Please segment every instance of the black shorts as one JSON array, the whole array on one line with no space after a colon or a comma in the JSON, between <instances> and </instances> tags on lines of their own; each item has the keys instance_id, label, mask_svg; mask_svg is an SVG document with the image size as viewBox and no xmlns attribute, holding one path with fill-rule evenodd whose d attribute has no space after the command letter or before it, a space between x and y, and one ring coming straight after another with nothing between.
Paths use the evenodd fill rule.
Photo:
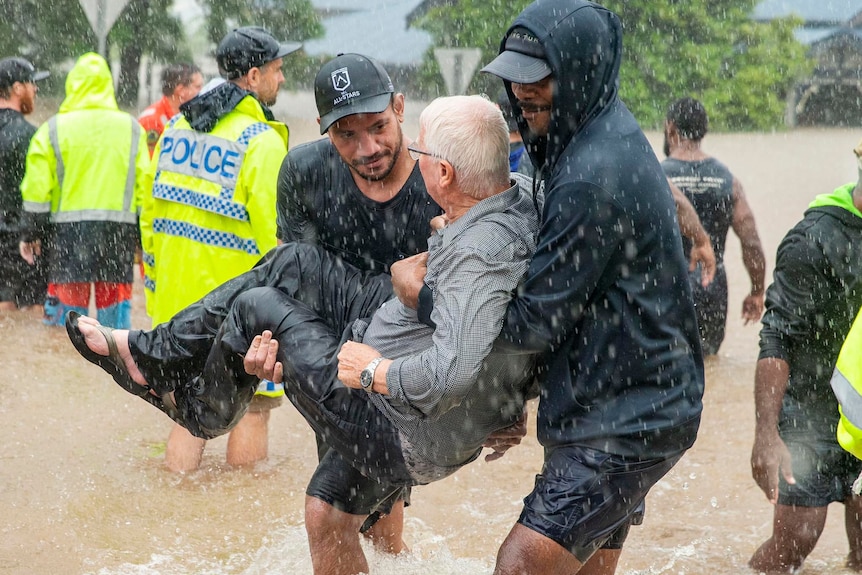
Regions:
<instances>
[{"instance_id":1,"label":"black shorts","mask_svg":"<svg viewBox=\"0 0 862 575\"><path fill-rule=\"evenodd\" d=\"M18 308L45 304L47 285L46 263L43 258L37 258L34 266L27 264L19 254L19 238L18 233L0 232L0 301L9 302L15 302Z\"/></svg>"},{"instance_id":2,"label":"black shorts","mask_svg":"<svg viewBox=\"0 0 862 575\"><path fill-rule=\"evenodd\" d=\"M650 488L674 466L683 452L670 457L645 460L633 460L586 447L567 446L548 451L542 473L537 476L534 489L524 500L524 507L518 522L528 528L556 542L571 552L581 563L585 563L594 552L600 548L621 549L631 525L640 523L643 515L643 501Z\"/></svg>"},{"instance_id":3,"label":"black shorts","mask_svg":"<svg viewBox=\"0 0 862 575\"><path fill-rule=\"evenodd\" d=\"M783 475L779 475L779 490L778 503L782 505L808 507L825 507L834 502L843 502L852 495L851 488L860 471L860 462L838 444L834 434L825 437L812 431L789 432L782 429L781 436L791 454L793 475L796 482L793 486L788 484L783 480Z\"/></svg>"},{"instance_id":4,"label":"black shorts","mask_svg":"<svg viewBox=\"0 0 862 575\"><path fill-rule=\"evenodd\" d=\"M361 530L366 531L382 516L390 513L394 504L401 499L405 500L405 505L409 505L410 490L408 486L382 483L363 475L333 449L329 449L322 458L310 481L306 491L306 495L320 499L342 512L354 515L365 515L369 516Z\"/></svg>"}]
</instances>

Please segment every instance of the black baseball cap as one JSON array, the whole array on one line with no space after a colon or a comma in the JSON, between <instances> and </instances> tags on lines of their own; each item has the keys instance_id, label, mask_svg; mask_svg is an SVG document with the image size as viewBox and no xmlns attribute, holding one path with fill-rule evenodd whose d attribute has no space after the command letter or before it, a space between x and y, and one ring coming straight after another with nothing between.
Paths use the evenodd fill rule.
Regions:
<instances>
[{"instance_id":1,"label":"black baseball cap","mask_svg":"<svg viewBox=\"0 0 862 575\"><path fill-rule=\"evenodd\" d=\"M0 60L0 89L8 89L12 87L15 82L30 83L45 79L51 74L46 71L37 71L33 64L24 58L16 57L9 57Z\"/></svg>"},{"instance_id":2,"label":"black baseball cap","mask_svg":"<svg viewBox=\"0 0 862 575\"><path fill-rule=\"evenodd\" d=\"M300 49L303 45L298 42L279 43L266 29L259 27L242 27L229 32L221 41L216 50L216 58L220 74L228 80L232 80L242 77L255 67L260 67L270 62Z\"/></svg>"},{"instance_id":3,"label":"black baseball cap","mask_svg":"<svg viewBox=\"0 0 862 575\"><path fill-rule=\"evenodd\" d=\"M324 134L332 124L349 115L365 113L381 113L388 107L394 92L394 87L388 73L380 64L368 57L358 54L341 54L322 66L315 79L315 97L320 120L320 133Z\"/></svg>"},{"instance_id":4,"label":"black baseball cap","mask_svg":"<svg viewBox=\"0 0 862 575\"><path fill-rule=\"evenodd\" d=\"M544 50L538 39L526 28L516 27L510 33L506 40L503 51L490 63L480 70L497 76L504 80L521 84L530 84L540 81L552 73L546 59Z\"/></svg>"}]
</instances>

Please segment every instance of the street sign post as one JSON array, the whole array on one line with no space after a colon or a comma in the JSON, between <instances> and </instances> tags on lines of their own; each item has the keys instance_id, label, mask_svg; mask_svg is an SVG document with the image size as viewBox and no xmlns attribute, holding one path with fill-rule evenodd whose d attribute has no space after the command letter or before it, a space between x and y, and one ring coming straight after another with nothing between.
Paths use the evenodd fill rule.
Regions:
<instances>
[{"instance_id":1,"label":"street sign post","mask_svg":"<svg viewBox=\"0 0 862 575\"><path fill-rule=\"evenodd\" d=\"M477 48L435 48L434 53L440 67L448 95L460 95L465 93L481 58L481 50Z\"/></svg>"},{"instance_id":2,"label":"street sign post","mask_svg":"<svg viewBox=\"0 0 862 575\"><path fill-rule=\"evenodd\" d=\"M106 40L108 33L118 17L130 0L78 0L84 10L90 24L97 37L98 43L98 53L107 58L106 49Z\"/></svg>"}]
</instances>

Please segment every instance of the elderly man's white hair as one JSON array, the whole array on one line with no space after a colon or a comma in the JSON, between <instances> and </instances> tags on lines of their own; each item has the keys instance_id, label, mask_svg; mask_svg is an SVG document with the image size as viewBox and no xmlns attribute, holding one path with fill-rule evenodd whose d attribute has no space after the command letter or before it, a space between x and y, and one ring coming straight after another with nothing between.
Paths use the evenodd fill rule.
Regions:
<instances>
[{"instance_id":1,"label":"elderly man's white hair","mask_svg":"<svg viewBox=\"0 0 862 575\"><path fill-rule=\"evenodd\" d=\"M509 187L509 144L507 124L498 106L485 97L475 96L454 96L437 98L424 109L420 116L420 125L424 132L424 146L428 152L449 162L454 167L456 180L462 193L477 199L482 199L500 191L500 187Z\"/></svg>"}]
</instances>

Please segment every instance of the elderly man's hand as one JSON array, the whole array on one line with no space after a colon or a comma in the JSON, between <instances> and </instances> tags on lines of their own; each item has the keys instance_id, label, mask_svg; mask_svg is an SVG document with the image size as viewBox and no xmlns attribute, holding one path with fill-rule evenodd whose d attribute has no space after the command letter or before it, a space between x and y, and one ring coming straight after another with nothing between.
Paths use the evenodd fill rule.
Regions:
<instances>
[{"instance_id":1,"label":"elderly man's hand","mask_svg":"<svg viewBox=\"0 0 862 575\"><path fill-rule=\"evenodd\" d=\"M392 284L395 295L406 306L412 309L417 309L419 293L422 288L427 270L427 251L396 262L392 264L390 271L392 278Z\"/></svg>"},{"instance_id":2,"label":"elderly man's hand","mask_svg":"<svg viewBox=\"0 0 862 575\"><path fill-rule=\"evenodd\" d=\"M276 339L272 339L272 332L266 329L261 335L255 336L244 358L243 364L246 372L259 378L271 381L275 383L282 383L283 377L283 364L277 360L278 342Z\"/></svg>"},{"instance_id":3,"label":"elderly man's hand","mask_svg":"<svg viewBox=\"0 0 862 575\"><path fill-rule=\"evenodd\" d=\"M510 426L495 432L489 436L482 446L493 449L492 453L486 455L485 461L490 462L502 457L508 449L520 444L522 439L527 434L527 412L525 408L518 421Z\"/></svg>"},{"instance_id":4,"label":"elderly man's hand","mask_svg":"<svg viewBox=\"0 0 862 575\"><path fill-rule=\"evenodd\" d=\"M377 350L370 346L352 341L348 341L343 344L337 356L338 362L338 379L347 387L357 389L361 389L360 376L363 370L375 359L381 355ZM382 373L385 369L385 364L381 363L378 367ZM381 389L380 392L385 393L386 389Z\"/></svg>"}]
</instances>

